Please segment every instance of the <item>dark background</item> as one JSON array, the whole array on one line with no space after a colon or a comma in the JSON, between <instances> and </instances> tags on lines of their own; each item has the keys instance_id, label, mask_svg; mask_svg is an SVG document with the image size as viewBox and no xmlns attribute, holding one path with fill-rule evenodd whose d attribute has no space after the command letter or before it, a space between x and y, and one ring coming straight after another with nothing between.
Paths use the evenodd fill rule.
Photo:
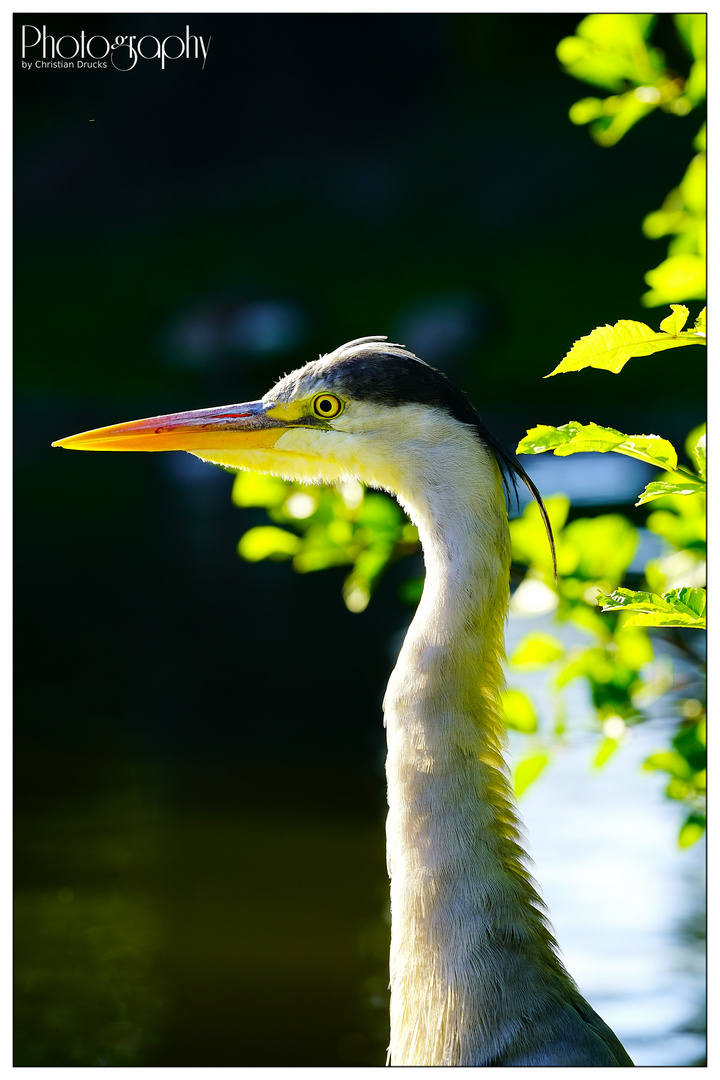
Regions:
<instances>
[{"instance_id":1,"label":"dark background","mask_svg":"<svg viewBox=\"0 0 720 1080\"><path fill-rule=\"evenodd\" d=\"M681 439L705 414L700 370L677 398L673 350L629 364L620 379L594 371L543 381L578 336L621 317L658 323L663 314L642 308L643 273L663 260L666 243L644 240L639 225L683 175L700 121L653 114L610 151L599 148L566 118L572 102L595 91L561 74L554 48L583 15L283 15L17 15L15 68L16 1036L16 1065L381 1065L386 1044L387 882L384 865L383 689L408 612L396 595L407 566L396 567L364 615L350 615L339 596L342 571L300 577L281 564L244 565L235 554L237 538L264 515L232 507L231 477L186 455L72 454L49 449L52 440L109 422L260 397L278 376L355 336L384 333L444 369L471 394L488 426L512 447L532 424L589 421ZM201 34L212 39L208 61L140 61L134 71L20 70L19 29L23 22L46 27L49 34ZM681 73L688 69L667 15L654 37Z\"/></svg>"}]
</instances>

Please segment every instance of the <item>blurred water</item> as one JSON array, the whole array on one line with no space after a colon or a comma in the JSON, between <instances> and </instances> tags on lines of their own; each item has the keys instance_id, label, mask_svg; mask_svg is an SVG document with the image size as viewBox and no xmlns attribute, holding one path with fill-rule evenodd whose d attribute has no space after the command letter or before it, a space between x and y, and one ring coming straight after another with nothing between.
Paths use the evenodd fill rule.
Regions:
<instances>
[{"instance_id":1,"label":"blurred water","mask_svg":"<svg viewBox=\"0 0 720 1080\"><path fill-rule=\"evenodd\" d=\"M615 453L580 453L565 457L558 457L550 453L522 458L523 465L545 497L560 491L568 496L574 505L597 507L603 504L634 503L646 484L657 474L657 470L638 460ZM519 500L522 507L533 498L524 486L519 486Z\"/></svg>"}]
</instances>

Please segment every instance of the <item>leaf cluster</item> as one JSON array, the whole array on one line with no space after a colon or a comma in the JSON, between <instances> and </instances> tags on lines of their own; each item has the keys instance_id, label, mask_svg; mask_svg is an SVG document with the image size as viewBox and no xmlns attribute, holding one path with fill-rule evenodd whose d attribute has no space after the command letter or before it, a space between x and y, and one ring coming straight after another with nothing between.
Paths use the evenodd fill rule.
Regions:
<instances>
[{"instance_id":1,"label":"leaf cluster","mask_svg":"<svg viewBox=\"0 0 720 1080\"><path fill-rule=\"evenodd\" d=\"M595 424L572 421L560 426L536 425L517 446L517 453L538 454L550 451L557 456L591 452L623 454L665 471L665 477L648 483L635 505L656 504L644 526L667 542L664 554L643 567L645 589L632 589L623 585L638 543L638 528L623 514L571 521L557 536L558 568L556 619L581 626L594 639L586 646L566 651L557 638L549 654L547 639L526 638L510 659L516 668L539 662L550 671L555 712L562 715L561 688L574 678L584 678L604 734L595 754L595 766L603 765L623 741L630 726L642 720L647 707L673 688L672 667L655 659L647 628L706 629L705 557L706 431L704 423L690 433L684 446L693 468L679 465L676 448L660 435L629 434ZM621 321L613 327L599 328L577 342L551 375L594 367L618 374L630 357L706 340L705 310L698 316L693 331L684 331L689 312L685 305L672 305L672 314L662 321L657 334L643 324ZM701 753L683 760L677 735L671 751L654 753L645 763L647 769L664 769L672 774L665 794L686 804L689 810L678 841L685 847L702 835L705 758ZM529 588L537 600L538 584L551 596L553 586L540 540L535 508L528 508L522 518L511 524L514 556L530 568L513 601L520 611ZM545 738L516 767L515 784L518 795L533 781L551 758L552 744ZM530 733L527 716L536 713L529 699L521 716L515 695L506 711L508 725ZM554 733L556 740L564 731L556 722Z\"/></svg>"},{"instance_id":2,"label":"leaf cluster","mask_svg":"<svg viewBox=\"0 0 720 1080\"><path fill-rule=\"evenodd\" d=\"M658 109L677 116L686 116L706 100L706 14L686 13L673 15L677 33L688 55L689 69L684 76L667 68L663 52L648 42L657 17L645 13L591 14L578 25L575 35L562 40L557 47L558 58L569 75L615 93L603 99L596 97L583 98L571 107L569 117L577 125L589 124L590 135L601 146L613 146L641 119ZM706 297L706 135L704 123L695 140L696 153L679 185L669 193L660 209L648 214L643 223L644 233L651 239L672 235L666 259L644 276L650 288L641 298L646 307ZM603 332L643 325L624 322L595 332Z\"/></svg>"},{"instance_id":3,"label":"leaf cluster","mask_svg":"<svg viewBox=\"0 0 720 1080\"><path fill-rule=\"evenodd\" d=\"M545 550L542 526L536 506L529 505L522 516L511 523L514 559L528 569L510 604L516 616L552 615L560 633L533 631L524 636L509 658L510 687L503 697L507 725L531 737L531 745L514 770L515 791L519 796L540 774L567 737L565 688L576 680L584 681L592 708L586 719L601 732L593 754L593 765L600 768L630 736L632 727L646 719L650 708L674 711L681 718L678 733L705 707L697 698L704 697L701 674L702 661L677 631L704 628L706 601L704 582L705 529L704 496L694 491L689 498L676 494L662 497L643 525L666 541L663 554L642 568L644 589L628 588L639 577L634 565L642 530L622 513L567 519L569 500L559 495L546 500L556 535L559 578L556 586ZM686 804L689 813L679 836L685 847L702 833L705 756L698 748L681 765L678 756L688 742L672 742L672 759L661 750L647 758L645 769L660 770L674 763L665 794ZM513 684L513 677L528 672L543 672L552 717L549 726L540 724L539 710L529 695ZM683 685L675 674L671 652L694 664L695 674ZM649 632L672 628L663 653L657 655ZM581 644L564 645L561 627L572 624ZM693 576L699 584L688 587L677 580Z\"/></svg>"},{"instance_id":4,"label":"leaf cluster","mask_svg":"<svg viewBox=\"0 0 720 1080\"><path fill-rule=\"evenodd\" d=\"M669 748L650 755L644 768L668 774L667 797L683 802L689 811L678 838L681 846L693 844L704 831L705 763L705 706L698 696L685 698L666 656L656 661L648 631L671 633L670 643L695 661L697 693L704 695L700 660L681 634L706 628L705 557L706 425L691 431L684 446L692 468L680 465L673 444L658 435L631 435L594 423L569 422L559 427L536 425L519 444L518 453L567 455L580 452L613 452L632 457L662 470L665 475L648 483L635 506L653 505L644 526L666 542L662 555L645 563L641 588L628 588L622 577L630 572L630 538L636 527L623 515L611 525L606 517L573 521L559 536L556 618L582 625L594 638L585 648L566 651L558 639L529 635L510 659L517 669L532 662L551 671L555 695L571 678L584 677L604 733L594 764L603 765L652 702L672 689L680 722ZM574 36L561 41L556 53L568 74L614 93L607 98L586 98L573 105L569 117L576 124L589 123L591 136L604 147L614 145L636 122L657 108L684 117L704 100L706 76L706 15L675 14L675 25L692 63L686 78L667 70L663 53L648 42L656 16L645 14L594 14L581 21ZM683 301L703 299L706 293L706 137L704 124L694 142L695 153L679 185L669 193L660 209L646 216L642 226L649 239L671 236L666 260L645 275L650 289L641 299L647 307L670 303L671 312L656 331L642 322L624 320L598 328L577 341L550 375L595 368L618 374L630 359L706 341L706 314L703 308L691 330L685 330L689 312ZM522 606L524 592L537 607L540 588L551 598L553 589L541 548L528 542L535 527L513 522L515 555L530 568L514 600ZM536 711L529 698L519 710L519 691L509 690L506 697L507 722L520 730L537 731ZM515 773L516 791L523 791L551 758L547 743L519 763ZM555 713L562 716L562 704L555 700ZM562 724L555 723L555 736L562 734Z\"/></svg>"},{"instance_id":5,"label":"leaf cluster","mask_svg":"<svg viewBox=\"0 0 720 1080\"><path fill-rule=\"evenodd\" d=\"M558 640L526 638L510 659L515 668L538 662L551 670L555 695L572 679L584 677L604 734L594 759L598 767L606 762L621 743L629 726L641 720L646 707L673 687L672 669L654 661L653 649L645 628L706 629L705 555L706 433L704 424L689 433L685 447L693 468L678 465L678 452L668 440L656 435L631 435L593 423L570 422L560 426L539 425L527 432L516 452L536 455L549 451L558 456L591 452L617 452L662 469L668 476L648 484L635 505L658 503L645 522L646 528L664 539L668 547L663 555L644 566L645 589L630 589L622 584L637 546L637 527L622 514L573 521L557 537L559 579L556 618L575 622L595 638L587 647L566 651ZM657 335L641 324L624 321L599 329L576 343L552 375L594 366L618 374L630 357L680 345L705 342L705 311L697 318L693 332L683 331L689 312L685 305L672 305L672 315L664 319ZM704 828L705 753L695 725L692 756L683 752L690 746L683 720L669 750L652 754L644 764L647 769L668 772L667 796L685 803L690 811L680 831L679 842L684 847L698 839ZM538 583L551 595L552 585L534 517L535 508L528 508L523 518L511 524L514 554L531 569L513 600L521 609L527 588L533 588L536 605ZM516 792L521 793L539 774L551 758L548 740L518 763L515 774ZM506 694L507 725L530 733L538 728L534 706L528 698L520 711L517 689ZM681 715L690 700L678 698ZM562 735L562 725L555 724L555 736ZM556 700L555 713L563 711Z\"/></svg>"},{"instance_id":6,"label":"leaf cluster","mask_svg":"<svg viewBox=\"0 0 720 1080\"><path fill-rule=\"evenodd\" d=\"M575 35L564 39L557 45L557 57L568 75L614 93L605 98L588 97L576 102L570 110L570 120L577 125L589 124L592 138L602 146L613 146L639 121L657 109L679 116L686 116L706 98L706 17L702 14L674 15L676 28L688 54L690 63L688 74L684 76L667 69L663 52L647 42L657 18L649 14L628 13L624 14L591 14L577 26Z\"/></svg>"},{"instance_id":7,"label":"leaf cluster","mask_svg":"<svg viewBox=\"0 0 720 1080\"><path fill-rule=\"evenodd\" d=\"M274 477L248 472L237 473L232 492L233 501L240 507L263 507L274 524L257 526L246 531L239 541L238 550L241 557L249 561L259 561L264 559L291 560L295 571L305 573L340 566L352 567L343 584L343 598L348 609L357 613L365 609L385 570L393 561L419 549L417 530L408 520L394 501L379 493L366 491L359 483L344 483L335 488L306 487Z\"/></svg>"}]
</instances>

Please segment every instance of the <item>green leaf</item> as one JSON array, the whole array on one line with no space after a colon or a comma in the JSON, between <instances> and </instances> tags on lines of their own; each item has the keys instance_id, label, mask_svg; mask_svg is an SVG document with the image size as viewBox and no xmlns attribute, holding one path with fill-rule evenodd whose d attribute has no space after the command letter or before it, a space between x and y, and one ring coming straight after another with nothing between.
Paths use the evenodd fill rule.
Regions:
<instances>
[{"instance_id":1,"label":"green leaf","mask_svg":"<svg viewBox=\"0 0 720 1080\"><path fill-rule=\"evenodd\" d=\"M599 118L603 116L605 112L605 104L603 100L595 97L587 97L579 100L572 105L569 111L569 117L572 123L578 125L583 125Z\"/></svg>"},{"instance_id":2,"label":"green leaf","mask_svg":"<svg viewBox=\"0 0 720 1080\"><path fill-rule=\"evenodd\" d=\"M385 495L375 492L371 492L366 495L358 518L359 522L377 531L395 530L402 519L402 512L396 502Z\"/></svg>"},{"instance_id":3,"label":"green leaf","mask_svg":"<svg viewBox=\"0 0 720 1080\"><path fill-rule=\"evenodd\" d=\"M669 571L672 577L681 566L683 575L696 571L703 572L700 564L705 561L707 542L707 526L705 512L706 499L700 495L684 496L665 496L657 505L665 506L675 504L672 508L656 510L650 513L646 521L647 529L666 540L676 549L675 558L669 552L667 557L671 560ZM697 585L703 585L704 581L696 580L687 583ZM657 561L649 563L647 569L657 566ZM677 505L688 508L686 513L681 512ZM651 592L664 591L652 585ZM665 560L662 556L659 561L661 565Z\"/></svg>"},{"instance_id":4,"label":"green leaf","mask_svg":"<svg viewBox=\"0 0 720 1080\"><path fill-rule=\"evenodd\" d=\"M691 814L686 820L682 826L678 838L678 843L681 848L685 848L689 847L695 843L703 836L706 826L705 815Z\"/></svg>"},{"instance_id":5,"label":"green leaf","mask_svg":"<svg viewBox=\"0 0 720 1080\"><path fill-rule=\"evenodd\" d=\"M514 770L513 779L513 783L515 795L519 797L537 778L547 765L549 761L549 757L545 753L540 753L524 759L518 763Z\"/></svg>"},{"instance_id":6,"label":"green leaf","mask_svg":"<svg viewBox=\"0 0 720 1080\"><path fill-rule=\"evenodd\" d=\"M398 590L400 601L408 606L415 607L421 599L424 587L424 577L420 577L416 576L408 579L401 583Z\"/></svg>"},{"instance_id":7,"label":"green leaf","mask_svg":"<svg viewBox=\"0 0 720 1080\"><path fill-rule=\"evenodd\" d=\"M671 255L658 266L645 274L645 280L651 289L641 297L641 302L648 307L657 306L677 300L705 299L706 293L706 258L702 255L688 252ZM677 345L703 343L703 339L691 333L686 340L684 334L678 339L667 339ZM667 344L661 348L673 347Z\"/></svg>"},{"instance_id":8,"label":"green leaf","mask_svg":"<svg viewBox=\"0 0 720 1080\"><path fill-rule=\"evenodd\" d=\"M632 356L647 356L655 352L695 343L706 344L706 338L696 330L679 332L654 331L646 324L631 320L621 320L613 326L606 325L577 340L561 362L546 378L561 373L581 370L589 366L618 374ZM663 321L663 325L673 319L672 326L678 325L684 311L683 325L689 314L687 309L679 305L671 305L674 314ZM684 266L697 256L673 256ZM687 298L693 298L696 294L691 292ZM646 280L652 284L647 274Z\"/></svg>"},{"instance_id":9,"label":"green leaf","mask_svg":"<svg viewBox=\"0 0 720 1080\"><path fill-rule=\"evenodd\" d=\"M706 58L706 36L707 16L703 13L684 13L672 15L678 33L691 56L695 59Z\"/></svg>"},{"instance_id":10,"label":"green leaf","mask_svg":"<svg viewBox=\"0 0 720 1080\"><path fill-rule=\"evenodd\" d=\"M611 450L637 459L666 470L674 470L677 466L677 455L671 443L655 435L627 435L614 429L601 427L593 423L584 425L572 420L559 428L541 425L529 430L516 449L519 454L539 454L551 449L556 456L566 456L573 453L594 451L603 453Z\"/></svg>"},{"instance_id":11,"label":"green leaf","mask_svg":"<svg viewBox=\"0 0 720 1080\"><path fill-rule=\"evenodd\" d=\"M694 725L683 725L673 739L673 746L688 764L694 772L704 771L707 766L707 751L706 722L703 720Z\"/></svg>"},{"instance_id":12,"label":"green leaf","mask_svg":"<svg viewBox=\"0 0 720 1080\"><path fill-rule=\"evenodd\" d=\"M557 56L569 74L576 78L610 90L622 90L628 81L638 84L653 76L663 66L657 50L649 49L645 41L654 20L652 15L631 13L627 14L593 14L586 17L577 27L575 36L565 38L557 46Z\"/></svg>"},{"instance_id":13,"label":"green leaf","mask_svg":"<svg viewBox=\"0 0 720 1080\"><path fill-rule=\"evenodd\" d=\"M686 780L692 776L692 769L681 755L674 750L658 751L650 756L643 762L643 769L647 771L661 771L679 779Z\"/></svg>"},{"instance_id":14,"label":"green leaf","mask_svg":"<svg viewBox=\"0 0 720 1080\"><path fill-rule=\"evenodd\" d=\"M542 633L525 635L510 658L510 662L516 666L531 666L540 667L553 662L563 655L565 650L561 642L553 635Z\"/></svg>"},{"instance_id":15,"label":"green leaf","mask_svg":"<svg viewBox=\"0 0 720 1080\"><path fill-rule=\"evenodd\" d=\"M349 610L355 613L362 612L367 606L382 573L392 558L393 552L393 543L380 541L372 544L357 556L353 570L344 582L343 589L343 596L345 603Z\"/></svg>"},{"instance_id":16,"label":"green leaf","mask_svg":"<svg viewBox=\"0 0 720 1080\"><path fill-rule=\"evenodd\" d=\"M614 637L614 642L617 648L617 661L620 665L638 672L644 665L652 662L654 657L653 648L648 634L644 629L624 626L615 630Z\"/></svg>"},{"instance_id":17,"label":"green leaf","mask_svg":"<svg viewBox=\"0 0 720 1080\"><path fill-rule=\"evenodd\" d=\"M689 315L689 310L684 305L675 304L671 305L672 314L661 321L660 326L661 331L676 337L682 332Z\"/></svg>"},{"instance_id":18,"label":"green leaf","mask_svg":"<svg viewBox=\"0 0 720 1080\"><path fill-rule=\"evenodd\" d=\"M531 566L549 580L553 578L552 561L544 525L536 502L532 499L527 505L521 517L513 519L510 523L513 560ZM569 508L569 500L564 495L554 495L544 499L547 513L551 523L554 535L558 535L564 526Z\"/></svg>"},{"instance_id":19,"label":"green leaf","mask_svg":"<svg viewBox=\"0 0 720 1080\"><path fill-rule=\"evenodd\" d=\"M635 505L638 506L668 495L689 495L706 492L706 481L698 479L693 479L689 477L679 476L676 481L655 481L648 484Z\"/></svg>"},{"instance_id":20,"label":"green leaf","mask_svg":"<svg viewBox=\"0 0 720 1080\"><path fill-rule=\"evenodd\" d=\"M688 455L694 462L697 471L702 479L706 481L706 424L702 424L691 431L686 440L685 444L685 448Z\"/></svg>"},{"instance_id":21,"label":"green leaf","mask_svg":"<svg viewBox=\"0 0 720 1080\"><path fill-rule=\"evenodd\" d=\"M602 767L617 749L619 745L618 740L608 737L603 739L593 760L593 767L598 768Z\"/></svg>"},{"instance_id":22,"label":"green leaf","mask_svg":"<svg viewBox=\"0 0 720 1080\"><path fill-rule=\"evenodd\" d=\"M693 216L700 218L704 221L706 213L707 175L707 164L705 154L696 154L691 161L679 185L679 193L683 204Z\"/></svg>"},{"instance_id":23,"label":"green leaf","mask_svg":"<svg viewBox=\"0 0 720 1080\"><path fill-rule=\"evenodd\" d=\"M238 507L278 507L284 502L292 488L290 484L277 477L248 471L238 473L233 484L232 495L232 500Z\"/></svg>"},{"instance_id":24,"label":"green leaf","mask_svg":"<svg viewBox=\"0 0 720 1080\"><path fill-rule=\"evenodd\" d=\"M528 696L519 690L504 690L501 695L501 701L507 726L527 734L535 732L537 728L537 716L532 702Z\"/></svg>"},{"instance_id":25,"label":"green leaf","mask_svg":"<svg viewBox=\"0 0 720 1080\"><path fill-rule=\"evenodd\" d=\"M241 538L238 545L239 554L246 560L254 562L266 559L281 560L291 559L300 549L302 544L301 539L294 534L274 526L260 526L248 530Z\"/></svg>"},{"instance_id":26,"label":"green leaf","mask_svg":"<svg viewBox=\"0 0 720 1080\"><path fill-rule=\"evenodd\" d=\"M678 626L704 629L706 625L706 590L699 588L686 588L676 589L660 594L617 588L610 595L601 594L598 599L603 611L620 610L634 612L625 625L630 626Z\"/></svg>"},{"instance_id":27,"label":"green leaf","mask_svg":"<svg viewBox=\"0 0 720 1080\"><path fill-rule=\"evenodd\" d=\"M571 522L558 537L558 564L560 575L564 579L563 595L568 599L569 576L582 580L581 593L584 602L582 606L586 611L586 600L587 582L602 583L602 588L610 588L621 581L635 553L639 541L636 526L625 516L618 513L587 518L578 518Z\"/></svg>"},{"instance_id":28,"label":"green leaf","mask_svg":"<svg viewBox=\"0 0 720 1080\"><path fill-rule=\"evenodd\" d=\"M671 234L676 234L682 238L682 250L697 255L704 255L706 243L706 160L704 154L697 154L692 160L679 186L671 190L665 198L661 209L650 213L643 220L642 227L645 234L652 239ZM675 253L675 248L669 253Z\"/></svg>"}]
</instances>

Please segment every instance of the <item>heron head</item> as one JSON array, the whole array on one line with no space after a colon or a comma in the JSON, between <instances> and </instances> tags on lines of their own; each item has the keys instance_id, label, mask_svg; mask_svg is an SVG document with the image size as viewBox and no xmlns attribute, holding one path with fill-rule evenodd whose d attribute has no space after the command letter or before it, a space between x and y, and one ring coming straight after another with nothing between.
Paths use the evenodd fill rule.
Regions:
<instances>
[{"instance_id":1,"label":"heron head","mask_svg":"<svg viewBox=\"0 0 720 1080\"><path fill-rule=\"evenodd\" d=\"M220 465L278 474L298 480L332 482L351 476L374 484L378 470L399 466L409 450L450 441L459 424L472 425L480 422L466 398L440 373L403 348L386 342L384 337L359 338L285 376L259 401L154 417L89 431L52 443L63 448L99 451L152 451L183 450Z\"/></svg>"},{"instance_id":2,"label":"heron head","mask_svg":"<svg viewBox=\"0 0 720 1080\"><path fill-rule=\"evenodd\" d=\"M259 401L159 416L92 430L52 443L68 449L100 451L152 451L185 450L204 460L228 467L270 473L299 481L331 483L350 478L400 494L410 481L422 484L435 479L450 459L471 456L474 464L494 471L498 462L509 494L508 480L522 479L537 500L551 534L539 493L516 458L484 426L467 398L442 374L399 345L388 343L385 337L359 338L285 376ZM477 455L478 440L485 453Z\"/></svg>"}]
</instances>

